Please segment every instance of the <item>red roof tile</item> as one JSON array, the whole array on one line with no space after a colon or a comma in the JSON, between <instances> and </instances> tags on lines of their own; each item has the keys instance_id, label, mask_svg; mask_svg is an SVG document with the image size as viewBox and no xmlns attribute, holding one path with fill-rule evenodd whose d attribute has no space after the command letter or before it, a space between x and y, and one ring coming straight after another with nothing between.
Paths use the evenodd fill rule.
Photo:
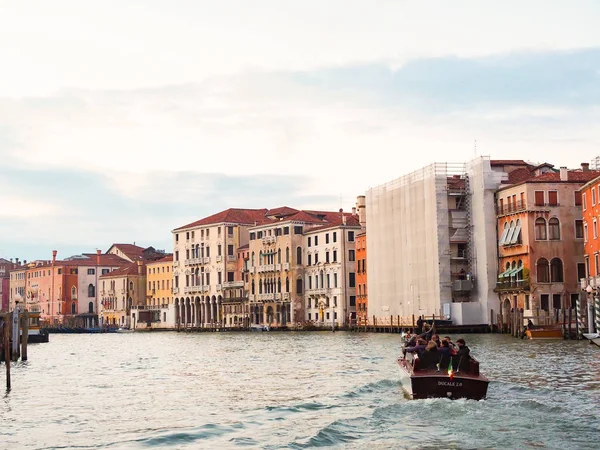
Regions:
<instances>
[{"instance_id":1,"label":"red roof tile","mask_svg":"<svg viewBox=\"0 0 600 450\"><path fill-rule=\"evenodd\" d=\"M104 275L101 275L100 278L106 278L117 277L128 276L139 275L138 268L138 263L137 262L133 263L129 263L128 265L112 271ZM144 264L142 264L142 275L146 274L146 268Z\"/></svg>"},{"instance_id":2,"label":"red roof tile","mask_svg":"<svg viewBox=\"0 0 600 450\"><path fill-rule=\"evenodd\" d=\"M568 170L568 179L564 181L561 179L560 172L548 172L535 176L532 171L522 168L524 169L518 169L510 173L509 174L509 185L501 189L503 189L513 185L524 183L587 183L600 175L600 171L589 170L585 171L579 170Z\"/></svg>"},{"instance_id":3,"label":"red roof tile","mask_svg":"<svg viewBox=\"0 0 600 450\"><path fill-rule=\"evenodd\" d=\"M491 166L497 166L516 165L526 165L528 166L529 164L523 160L491 160L490 162Z\"/></svg>"},{"instance_id":4,"label":"red roof tile","mask_svg":"<svg viewBox=\"0 0 600 450\"><path fill-rule=\"evenodd\" d=\"M172 231L177 231L189 228L207 225L211 225L221 223L226 223L250 225L272 222L274 220L266 218L267 209L248 209L231 208L199 220L177 228Z\"/></svg>"},{"instance_id":5,"label":"red roof tile","mask_svg":"<svg viewBox=\"0 0 600 450\"><path fill-rule=\"evenodd\" d=\"M337 219L334 218L326 224L305 230L306 233L310 233L314 231L320 231L331 228L336 228L342 226L344 226L340 217L338 215ZM345 226L350 227L360 227L360 223L358 217L350 215L346 217L346 222Z\"/></svg>"},{"instance_id":6,"label":"red roof tile","mask_svg":"<svg viewBox=\"0 0 600 450\"><path fill-rule=\"evenodd\" d=\"M173 261L173 254L168 254L170 255L167 255L162 258L155 260L146 262L148 263L146 264L164 263L171 262Z\"/></svg>"},{"instance_id":7,"label":"red roof tile","mask_svg":"<svg viewBox=\"0 0 600 450\"><path fill-rule=\"evenodd\" d=\"M283 217L290 216L298 212L298 210L296 209L285 206L281 207L280 207L268 210L266 214L267 217Z\"/></svg>"},{"instance_id":8,"label":"red roof tile","mask_svg":"<svg viewBox=\"0 0 600 450\"><path fill-rule=\"evenodd\" d=\"M132 259L141 259L144 249L144 248L136 245L130 244L119 244L115 243L110 247L108 251L109 251L114 247L116 247L124 253L128 258Z\"/></svg>"}]
</instances>

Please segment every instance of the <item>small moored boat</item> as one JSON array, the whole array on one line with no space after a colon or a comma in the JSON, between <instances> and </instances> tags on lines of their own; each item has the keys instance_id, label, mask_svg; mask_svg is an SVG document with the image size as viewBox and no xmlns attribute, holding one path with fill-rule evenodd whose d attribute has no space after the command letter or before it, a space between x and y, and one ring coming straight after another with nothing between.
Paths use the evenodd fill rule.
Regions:
<instances>
[{"instance_id":1,"label":"small moored boat","mask_svg":"<svg viewBox=\"0 0 600 450\"><path fill-rule=\"evenodd\" d=\"M528 338L533 340L542 339L563 339L563 333L561 325L557 324L558 325L542 326L528 327L525 334Z\"/></svg>"},{"instance_id":2,"label":"small moored boat","mask_svg":"<svg viewBox=\"0 0 600 450\"><path fill-rule=\"evenodd\" d=\"M398 357L403 387L412 399L439 398L459 399L463 398L477 400L481 400L486 398L489 379L479 373L479 362L471 356L466 370L454 372L452 364L446 369L430 369L421 367L421 358L408 353L407 357Z\"/></svg>"}]
</instances>

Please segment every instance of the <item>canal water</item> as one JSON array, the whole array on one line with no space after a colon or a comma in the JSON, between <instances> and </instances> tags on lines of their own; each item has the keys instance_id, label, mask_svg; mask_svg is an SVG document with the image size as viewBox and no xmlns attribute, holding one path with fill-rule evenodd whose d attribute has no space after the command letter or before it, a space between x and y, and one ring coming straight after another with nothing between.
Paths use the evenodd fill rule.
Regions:
<instances>
[{"instance_id":1,"label":"canal water","mask_svg":"<svg viewBox=\"0 0 600 450\"><path fill-rule=\"evenodd\" d=\"M0 413L0 447L13 449L82 448L138 449L159 448L311 448L315 447L360 448L419 448L423 449L542 448L571 449L600 448L600 349L580 341L557 342L523 341L503 335L466 335L467 343L481 363L482 372L494 381L489 386L488 399L482 402L444 399L409 401L404 397L395 360L399 353L399 335L331 332L274 333L143 333L88 335L51 335L50 343L29 346L29 361L12 367L12 391L3 397Z\"/></svg>"}]
</instances>

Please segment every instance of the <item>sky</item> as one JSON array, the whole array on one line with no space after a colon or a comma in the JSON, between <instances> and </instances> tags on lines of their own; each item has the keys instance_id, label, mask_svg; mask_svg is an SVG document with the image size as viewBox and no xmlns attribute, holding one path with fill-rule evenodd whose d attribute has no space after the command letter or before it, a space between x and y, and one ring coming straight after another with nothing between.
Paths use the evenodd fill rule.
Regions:
<instances>
[{"instance_id":1,"label":"sky","mask_svg":"<svg viewBox=\"0 0 600 450\"><path fill-rule=\"evenodd\" d=\"M284 205L309 209L349 210L365 190L437 161L461 162L482 155L498 159L522 159L576 168L600 153L600 1L476 1L330 0L110 1L0 1L0 258L49 259L54 248L61 257L108 248L115 241L172 250L172 229L230 207L270 208Z\"/></svg>"}]
</instances>

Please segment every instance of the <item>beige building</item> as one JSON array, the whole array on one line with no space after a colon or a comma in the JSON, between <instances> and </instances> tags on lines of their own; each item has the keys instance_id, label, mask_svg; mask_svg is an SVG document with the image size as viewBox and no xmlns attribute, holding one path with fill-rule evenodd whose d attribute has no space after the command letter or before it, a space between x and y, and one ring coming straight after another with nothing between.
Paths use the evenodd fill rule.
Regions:
<instances>
[{"instance_id":1,"label":"beige building","mask_svg":"<svg viewBox=\"0 0 600 450\"><path fill-rule=\"evenodd\" d=\"M21 303L25 301L26 295L26 287L27 267L24 266L17 269L10 271L9 290L10 300L10 311L14 310L15 304L17 301ZM29 309L31 307L28 305Z\"/></svg>"},{"instance_id":2,"label":"beige building","mask_svg":"<svg viewBox=\"0 0 600 450\"><path fill-rule=\"evenodd\" d=\"M234 282L237 265L237 249L248 243L249 227L264 222L267 209L238 209L232 208L173 230L174 249L173 260L174 327L204 327L223 326L224 320L222 310L225 283Z\"/></svg>"},{"instance_id":3,"label":"beige building","mask_svg":"<svg viewBox=\"0 0 600 450\"><path fill-rule=\"evenodd\" d=\"M136 314L132 310L145 305L146 299L146 267L143 261L138 261L108 273L100 277L101 315L101 324L107 326L135 327L137 320Z\"/></svg>"}]
</instances>

